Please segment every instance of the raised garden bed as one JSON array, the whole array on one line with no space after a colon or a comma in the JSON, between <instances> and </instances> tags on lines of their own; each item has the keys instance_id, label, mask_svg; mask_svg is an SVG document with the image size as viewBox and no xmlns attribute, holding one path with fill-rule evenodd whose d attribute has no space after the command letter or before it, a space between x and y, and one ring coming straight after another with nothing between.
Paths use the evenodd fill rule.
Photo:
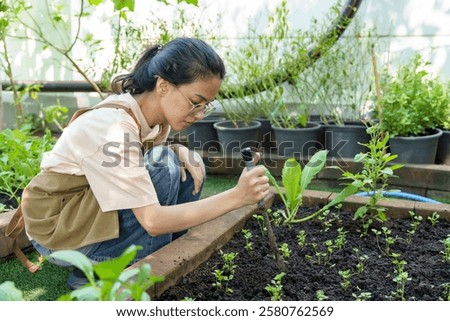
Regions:
<instances>
[{"instance_id":1,"label":"raised garden bed","mask_svg":"<svg viewBox=\"0 0 450 321\"><path fill-rule=\"evenodd\" d=\"M387 208L391 218L385 226L391 230L391 236L397 239L391 247L392 253L400 253L399 259L407 262L404 268L411 280L406 281L406 286L403 295L397 290L397 283L393 281L396 274L393 258L382 251L385 247L384 236L379 236L379 249L374 233L370 232L367 237L361 237L361 225L352 220L352 212L365 202L364 198L355 196L350 198L343 204L338 217L330 214L326 220L331 225L327 231L322 231L324 223L311 222L298 224L284 231L280 228L275 228L278 243L287 243L292 255L287 260L287 274L282 281L284 300L318 300L327 296L329 300L354 300L359 299L382 300L398 300L402 299L431 300L448 299L448 283L450 279L450 262L444 262L440 252L444 250L444 245L440 242L449 234L450 205L424 203L400 200L387 200L380 204ZM179 300L187 297L198 300L270 300L270 294L264 289L279 272L269 248L267 238L262 236L258 225L249 220L255 212L256 208L247 208L246 211L237 211L221 218L221 224L214 220L191 231L183 237L143 260L150 263L154 274L165 276L166 280L150 289L150 295L160 300ZM218 251L219 247L226 253L241 251L236 258L236 275L229 285L233 292L233 296L212 285L215 281L214 270L223 267L223 260ZM317 264L312 244L317 243L317 251L324 252L326 248L323 242L336 239L338 234L336 228L341 224L347 232L345 249L335 250L327 264ZM333 198L334 194L330 193L307 191L304 195L304 205L308 208L320 206ZM253 230L253 251L249 252L245 249L245 241L241 232L242 226ZM410 210L423 218L416 231L408 242L411 226ZM367 255L366 267L362 273L356 274L357 257ZM338 271L350 270L350 284L348 290L344 290L342 284L343 278ZM297 243L298 230L306 230L306 246L300 247ZM431 217L436 211L441 217L435 227L426 217ZM227 230L227 236L223 238L223 234L216 226L221 226ZM224 242L233 230L236 234L230 242ZM223 226L225 222L234 226L229 229ZM375 223L373 227L381 231L381 225ZM425 255L431 255L431 259L425 259ZM231 224L238 219L239 224ZM309 259L305 255L314 257Z\"/></svg>"}]
</instances>

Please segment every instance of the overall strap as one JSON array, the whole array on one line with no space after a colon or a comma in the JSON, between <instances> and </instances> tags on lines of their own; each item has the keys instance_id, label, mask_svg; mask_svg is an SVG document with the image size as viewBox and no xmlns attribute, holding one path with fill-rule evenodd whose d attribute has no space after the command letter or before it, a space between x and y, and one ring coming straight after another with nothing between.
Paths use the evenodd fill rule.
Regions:
<instances>
[{"instance_id":1,"label":"overall strap","mask_svg":"<svg viewBox=\"0 0 450 321\"><path fill-rule=\"evenodd\" d=\"M40 269L40 267L32 262L27 258L18 244L17 239L24 230L25 225L22 212L21 207L19 206L10 221L6 228L5 235L13 240L13 251L21 263L32 273L34 273Z\"/></svg>"}]
</instances>

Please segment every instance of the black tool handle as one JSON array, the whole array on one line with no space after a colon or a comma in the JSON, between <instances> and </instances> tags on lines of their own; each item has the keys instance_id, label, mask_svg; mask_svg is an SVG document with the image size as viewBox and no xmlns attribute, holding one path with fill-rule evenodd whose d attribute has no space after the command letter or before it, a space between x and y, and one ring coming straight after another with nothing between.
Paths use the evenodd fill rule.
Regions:
<instances>
[{"instance_id":1,"label":"black tool handle","mask_svg":"<svg viewBox=\"0 0 450 321\"><path fill-rule=\"evenodd\" d=\"M247 147L248 148L243 148L241 151L242 158L244 162L247 169L250 170L255 167L253 160L253 156L252 153L251 148ZM258 206L261 208L264 208L265 204L265 202L266 201L262 200L258 202Z\"/></svg>"}]
</instances>

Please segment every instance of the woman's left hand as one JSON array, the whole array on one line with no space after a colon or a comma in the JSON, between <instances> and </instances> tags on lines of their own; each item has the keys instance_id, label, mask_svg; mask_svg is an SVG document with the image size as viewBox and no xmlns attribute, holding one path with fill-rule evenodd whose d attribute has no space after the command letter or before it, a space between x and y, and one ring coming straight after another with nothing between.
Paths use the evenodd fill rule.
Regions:
<instances>
[{"instance_id":1,"label":"woman's left hand","mask_svg":"<svg viewBox=\"0 0 450 321\"><path fill-rule=\"evenodd\" d=\"M199 155L195 152L188 149L187 147L180 144L172 144L171 146L175 153L176 153L181 164L181 180L182 182L186 181L186 170L190 173L193 179L194 183L194 189L192 193L195 196L200 190L204 181L204 166L203 161Z\"/></svg>"}]
</instances>

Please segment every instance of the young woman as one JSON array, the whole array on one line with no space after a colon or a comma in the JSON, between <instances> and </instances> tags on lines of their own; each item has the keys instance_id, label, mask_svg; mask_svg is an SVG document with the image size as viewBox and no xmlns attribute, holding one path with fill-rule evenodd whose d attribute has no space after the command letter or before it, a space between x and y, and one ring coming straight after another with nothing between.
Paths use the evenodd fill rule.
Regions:
<instances>
[{"instance_id":1,"label":"young woman","mask_svg":"<svg viewBox=\"0 0 450 321\"><path fill-rule=\"evenodd\" d=\"M258 202L269 194L269 185L264 166L258 166L251 171L244 170L234 188L199 201L200 194L205 178L205 170L201 157L183 146L164 144L171 129L180 132L215 109L211 104L218 92L225 74L224 64L216 52L202 40L190 38L178 38L162 46L153 46L144 53L131 73L116 77L112 82L113 95L91 109L77 111L52 150L44 155L41 165L42 172L33 179L24 191L21 205L27 233L36 249L45 256L56 250L75 249L83 253L95 263L119 256L128 246L135 244L144 247L136 256L137 261L167 244L190 228L208 221L240 207ZM85 282L81 271L75 269L68 280L70 288L77 288ZM66 263L53 260L55 264L66 265Z\"/></svg>"}]
</instances>

